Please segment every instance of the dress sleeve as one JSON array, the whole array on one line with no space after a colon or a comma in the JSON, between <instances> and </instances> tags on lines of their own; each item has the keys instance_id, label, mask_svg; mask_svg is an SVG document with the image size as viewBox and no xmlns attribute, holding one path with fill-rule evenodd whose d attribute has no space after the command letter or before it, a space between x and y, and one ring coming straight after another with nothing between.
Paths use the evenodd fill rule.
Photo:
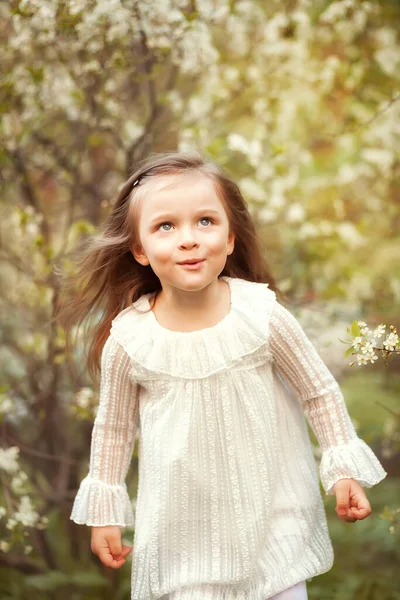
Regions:
<instances>
[{"instance_id":1,"label":"dress sleeve","mask_svg":"<svg viewBox=\"0 0 400 600\"><path fill-rule=\"evenodd\" d=\"M321 481L327 495L334 495L333 486L339 480L345 478L353 478L366 487L371 487L385 478L387 474L371 449L363 440L358 437L349 415L340 387L293 315L279 302L275 302L270 320L270 346L273 357L274 365L284 380L289 382L302 405L305 414L322 450L322 454L319 468Z\"/></svg>"},{"instance_id":2,"label":"dress sleeve","mask_svg":"<svg viewBox=\"0 0 400 600\"><path fill-rule=\"evenodd\" d=\"M82 480L75 498L70 519L77 523L92 526L101 526L110 525L129 526L134 524L133 508L127 490L125 480L132 456L138 424L138 385L130 378L131 360L121 345L110 336L103 347L101 362L100 400L92 432L89 469L87 476Z\"/></svg>"}]
</instances>

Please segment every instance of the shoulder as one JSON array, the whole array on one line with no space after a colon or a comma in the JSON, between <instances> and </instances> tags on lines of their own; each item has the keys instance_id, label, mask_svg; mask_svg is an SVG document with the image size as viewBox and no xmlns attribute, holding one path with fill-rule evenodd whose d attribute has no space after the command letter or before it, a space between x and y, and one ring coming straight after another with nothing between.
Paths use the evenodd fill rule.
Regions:
<instances>
[{"instance_id":1,"label":"shoulder","mask_svg":"<svg viewBox=\"0 0 400 600\"><path fill-rule=\"evenodd\" d=\"M149 301L151 294L144 294L137 300L130 305L119 312L114 318L111 323L111 332L124 328L128 326L131 327L140 322L140 317L148 314L151 309Z\"/></svg>"},{"instance_id":2,"label":"shoulder","mask_svg":"<svg viewBox=\"0 0 400 600\"><path fill-rule=\"evenodd\" d=\"M101 353L101 359L100 363L102 372L114 371L119 370L120 372L130 368L130 358L120 340L110 333L103 346Z\"/></svg>"},{"instance_id":3,"label":"shoulder","mask_svg":"<svg viewBox=\"0 0 400 600\"><path fill-rule=\"evenodd\" d=\"M144 294L137 300L130 305L119 312L111 322L110 333L102 351L108 354L117 352L118 346L126 351L131 342L136 339L144 341L147 337L146 333L149 327L152 315L149 300L150 294Z\"/></svg>"},{"instance_id":4,"label":"shoulder","mask_svg":"<svg viewBox=\"0 0 400 600\"><path fill-rule=\"evenodd\" d=\"M273 307L277 302L275 291L269 288L269 284L264 282L256 282L238 278L229 278L231 282L232 298L236 298L236 304L248 310L260 311L265 314L265 310L272 311Z\"/></svg>"},{"instance_id":5,"label":"shoulder","mask_svg":"<svg viewBox=\"0 0 400 600\"><path fill-rule=\"evenodd\" d=\"M260 282L250 281L242 278L234 277L227 277L226 279L230 280L232 286L234 286L237 291L245 295L248 294L258 294L265 295L271 297L275 297L275 292L269 288L269 284L265 282Z\"/></svg>"}]
</instances>

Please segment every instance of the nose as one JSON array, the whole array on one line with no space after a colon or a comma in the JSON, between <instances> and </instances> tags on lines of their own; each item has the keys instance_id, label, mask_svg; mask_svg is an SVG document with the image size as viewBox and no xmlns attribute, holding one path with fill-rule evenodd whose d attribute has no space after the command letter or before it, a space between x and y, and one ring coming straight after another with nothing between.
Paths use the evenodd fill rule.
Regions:
<instances>
[{"instance_id":1,"label":"nose","mask_svg":"<svg viewBox=\"0 0 400 600\"><path fill-rule=\"evenodd\" d=\"M184 248L192 248L197 246L198 244L195 232L192 228L184 228L186 229L182 229L180 237L179 247L183 249Z\"/></svg>"}]
</instances>

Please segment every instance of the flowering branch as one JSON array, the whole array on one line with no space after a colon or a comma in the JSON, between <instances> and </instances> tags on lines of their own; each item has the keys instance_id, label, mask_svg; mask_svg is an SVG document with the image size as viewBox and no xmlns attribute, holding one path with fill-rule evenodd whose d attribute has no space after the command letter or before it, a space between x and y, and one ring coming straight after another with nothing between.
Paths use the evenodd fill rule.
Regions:
<instances>
[{"instance_id":1,"label":"flowering branch","mask_svg":"<svg viewBox=\"0 0 400 600\"><path fill-rule=\"evenodd\" d=\"M348 364L352 366L357 362L358 365L365 365L369 362L374 363L378 358L376 352L381 352L387 368L387 358L390 354L400 354L399 339L396 328L392 325L389 326L390 332L387 336L386 333L386 324L380 324L373 330L369 329L366 323L361 320L356 320L351 323L351 328L347 328L347 332L353 336L353 340L349 341L339 340L342 342L350 345L346 351L344 356L356 355L356 360ZM400 414L393 411L378 401L376 402L391 414L392 418L388 421L389 431L387 431L388 436L383 439L382 450L382 455L388 457L392 456L393 448L398 444L399 438L398 426L400 422ZM390 522L389 530L390 534L394 534L399 523L400 508L392 509L386 506L380 516ZM377 347L377 340L386 336L386 338L381 341L381 347Z\"/></svg>"},{"instance_id":2,"label":"flowering branch","mask_svg":"<svg viewBox=\"0 0 400 600\"><path fill-rule=\"evenodd\" d=\"M381 347L376 346L377 340L385 335L386 325L382 324L378 325L373 331L369 329L367 325L364 321L359 320L352 322L351 328L346 331L354 337L352 341L339 340L343 343L350 344L350 347L345 351L345 356L356 355L356 360L348 364L352 366L357 362L358 366L367 364L369 362L374 363L378 358L376 352L381 352L387 368L387 357L391 354L396 354L400 353L399 338L396 328L391 324L389 328L391 331L382 342Z\"/></svg>"}]
</instances>

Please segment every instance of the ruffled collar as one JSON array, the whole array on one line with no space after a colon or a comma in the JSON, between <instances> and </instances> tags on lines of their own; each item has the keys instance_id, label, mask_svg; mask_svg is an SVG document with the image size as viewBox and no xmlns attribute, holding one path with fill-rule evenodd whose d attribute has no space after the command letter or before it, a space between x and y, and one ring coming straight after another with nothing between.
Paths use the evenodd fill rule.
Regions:
<instances>
[{"instance_id":1,"label":"ruffled collar","mask_svg":"<svg viewBox=\"0 0 400 600\"><path fill-rule=\"evenodd\" d=\"M269 318L276 297L274 292L270 290L267 283L250 282L244 279L221 276L230 286L230 309L223 319L213 326L198 330L187 332L172 331L164 327L158 322L150 304L154 292L142 295L137 301L119 313L112 322L110 333L124 348L133 361L151 372L192 379L207 377L212 374L229 368L235 363L265 344L268 340Z\"/></svg>"}]
</instances>

